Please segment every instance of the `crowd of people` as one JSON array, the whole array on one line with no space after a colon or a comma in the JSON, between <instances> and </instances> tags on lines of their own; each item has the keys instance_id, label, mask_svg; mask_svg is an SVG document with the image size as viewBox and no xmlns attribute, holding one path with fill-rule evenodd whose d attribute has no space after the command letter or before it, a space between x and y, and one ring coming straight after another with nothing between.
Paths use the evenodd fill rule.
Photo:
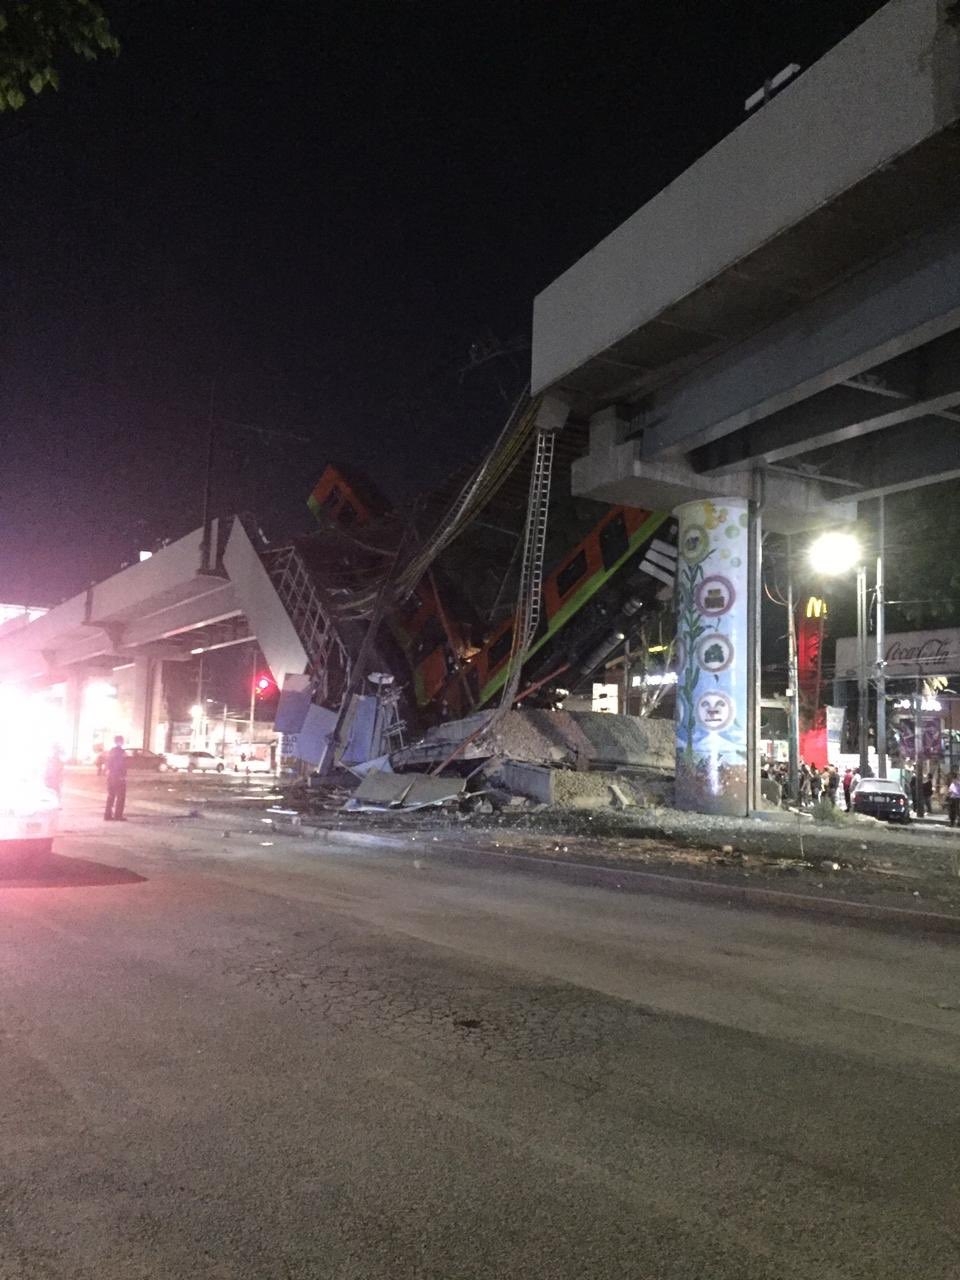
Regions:
<instances>
[{"instance_id":1,"label":"crowd of people","mask_svg":"<svg viewBox=\"0 0 960 1280\"><path fill-rule=\"evenodd\" d=\"M841 777L837 767L831 766L822 769L801 760L798 773L798 796L791 795L789 768L786 762L771 763L762 767L760 776L778 783L782 802L800 807L811 807L824 799L835 805L841 796L844 808L850 809L850 793L855 777L858 782L860 774L848 769Z\"/></svg>"},{"instance_id":2,"label":"crowd of people","mask_svg":"<svg viewBox=\"0 0 960 1280\"><path fill-rule=\"evenodd\" d=\"M768 762L761 767L761 777L779 785L779 802L801 808L812 807L822 800L841 806L847 811L851 811L851 794L862 777L858 768L847 767L842 774L836 766L830 765L823 768L800 761L798 773L798 796L791 795L789 767L786 762ZM919 779L915 773L903 778L903 785L909 796L913 812L919 813L919 800L922 796L924 813L932 813L934 794L934 778L929 772ZM960 827L960 775L951 772L947 781L943 807L947 811L949 824ZM868 768L863 776L872 777L874 773Z\"/></svg>"}]
</instances>

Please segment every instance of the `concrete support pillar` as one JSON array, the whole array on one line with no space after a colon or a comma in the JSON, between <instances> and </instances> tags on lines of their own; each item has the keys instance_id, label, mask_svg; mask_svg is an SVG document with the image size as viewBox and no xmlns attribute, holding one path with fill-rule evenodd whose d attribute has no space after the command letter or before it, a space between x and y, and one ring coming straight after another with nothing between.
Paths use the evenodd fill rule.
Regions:
<instances>
[{"instance_id":1,"label":"concrete support pillar","mask_svg":"<svg viewBox=\"0 0 960 1280\"><path fill-rule=\"evenodd\" d=\"M80 758L80 731L85 679L83 673L71 673L66 677L64 700L64 718L66 738L61 746L67 760L74 763Z\"/></svg>"},{"instance_id":2,"label":"concrete support pillar","mask_svg":"<svg viewBox=\"0 0 960 1280\"><path fill-rule=\"evenodd\" d=\"M127 745L152 751L155 726L161 721L163 712L162 660L146 655L138 655L134 661L134 672L131 723L131 741Z\"/></svg>"},{"instance_id":3,"label":"concrete support pillar","mask_svg":"<svg viewBox=\"0 0 960 1280\"><path fill-rule=\"evenodd\" d=\"M750 552L758 553L758 528L751 533L750 504L744 499L690 501L678 507L680 554L677 587L676 801L679 807L706 813L744 816L752 805L755 787L750 780L756 752L749 749L749 734L756 721L755 690L756 655L751 659L750 646L757 647L749 568Z\"/></svg>"}]
</instances>

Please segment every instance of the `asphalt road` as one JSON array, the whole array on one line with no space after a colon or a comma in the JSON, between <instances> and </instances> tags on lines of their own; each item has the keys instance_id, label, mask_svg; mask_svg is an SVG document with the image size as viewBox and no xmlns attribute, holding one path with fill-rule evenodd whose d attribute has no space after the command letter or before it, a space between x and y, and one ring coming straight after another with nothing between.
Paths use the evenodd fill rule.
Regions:
<instances>
[{"instance_id":1,"label":"asphalt road","mask_svg":"<svg viewBox=\"0 0 960 1280\"><path fill-rule=\"evenodd\" d=\"M133 793L126 825L101 825L94 795L69 800L59 858L44 881L0 880L0 1277L110 1280L114 1277L374 1280L605 1277L720 1280L957 1277L959 1273L960 948L954 943L573 886L430 861L431 836L411 843L409 856L339 849L236 824L164 815L154 780L150 805ZM203 781L176 779L166 797L183 812Z\"/></svg>"}]
</instances>

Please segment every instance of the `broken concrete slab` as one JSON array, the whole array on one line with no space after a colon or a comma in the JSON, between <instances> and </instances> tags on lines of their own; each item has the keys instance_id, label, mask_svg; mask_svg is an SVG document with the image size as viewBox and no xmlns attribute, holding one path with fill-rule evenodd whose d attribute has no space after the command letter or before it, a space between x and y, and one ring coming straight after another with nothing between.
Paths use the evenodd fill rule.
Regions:
<instances>
[{"instance_id":1,"label":"broken concrete slab","mask_svg":"<svg viewBox=\"0 0 960 1280\"><path fill-rule=\"evenodd\" d=\"M356 790L343 807L349 812L405 810L436 806L455 800L461 795L465 787L465 780L459 777L445 778L436 778L424 775L399 775L392 773L370 772L365 776Z\"/></svg>"},{"instance_id":2,"label":"broken concrete slab","mask_svg":"<svg viewBox=\"0 0 960 1280\"><path fill-rule=\"evenodd\" d=\"M634 807L640 802L631 781L622 776L601 772L584 772L554 768L522 762L506 761L497 771L498 782L516 795L524 796L541 804L570 809L598 809L613 806L623 808Z\"/></svg>"},{"instance_id":3,"label":"broken concrete slab","mask_svg":"<svg viewBox=\"0 0 960 1280\"><path fill-rule=\"evenodd\" d=\"M570 714L578 729L590 743L594 759L597 763L651 767L673 771L675 763L675 731L672 719L614 715L595 712L575 712Z\"/></svg>"},{"instance_id":4,"label":"broken concrete slab","mask_svg":"<svg viewBox=\"0 0 960 1280\"><path fill-rule=\"evenodd\" d=\"M416 775L409 790L404 797L402 804L403 809L416 808L442 804L448 801L457 799L465 790L465 780L457 777L447 778Z\"/></svg>"},{"instance_id":5,"label":"broken concrete slab","mask_svg":"<svg viewBox=\"0 0 960 1280\"><path fill-rule=\"evenodd\" d=\"M505 787L515 795L524 796L545 804L554 804L553 781L557 771L541 766L517 761L505 761L498 772Z\"/></svg>"},{"instance_id":6,"label":"broken concrete slab","mask_svg":"<svg viewBox=\"0 0 960 1280\"><path fill-rule=\"evenodd\" d=\"M346 766L351 773L361 778L372 772L393 773L389 755L383 755L373 759Z\"/></svg>"},{"instance_id":7,"label":"broken concrete slab","mask_svg":"<svg viewBox=\"0 0 960 1280\"><path fill-rule=\"evenodd\" d=\"M391 773L372 771L364 777L351 798L361 804L387 808L400 806L413 784L413 780L409 775L401 776Z\"/></svg>"}]
</instances>

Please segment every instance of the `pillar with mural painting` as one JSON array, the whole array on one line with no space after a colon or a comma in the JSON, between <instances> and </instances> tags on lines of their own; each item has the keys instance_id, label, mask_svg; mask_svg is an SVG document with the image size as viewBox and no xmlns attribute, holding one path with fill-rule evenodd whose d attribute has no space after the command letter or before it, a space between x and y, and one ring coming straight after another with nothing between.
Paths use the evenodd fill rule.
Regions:
<instances>
[{"instance_id":1,"label":"pillar with mural painting","mask_svg":"<svg viewBox=\"0 0 960 1280\"><path fill-rule=\"evenodd\" d=\"M748 807L748 685L750 669L747 651L748 623L748 502L735 500L695 500L679 506L679 564L677 594L676 800L678 807L706 813L742 815Z\"/></svg>"}]
</instances>

